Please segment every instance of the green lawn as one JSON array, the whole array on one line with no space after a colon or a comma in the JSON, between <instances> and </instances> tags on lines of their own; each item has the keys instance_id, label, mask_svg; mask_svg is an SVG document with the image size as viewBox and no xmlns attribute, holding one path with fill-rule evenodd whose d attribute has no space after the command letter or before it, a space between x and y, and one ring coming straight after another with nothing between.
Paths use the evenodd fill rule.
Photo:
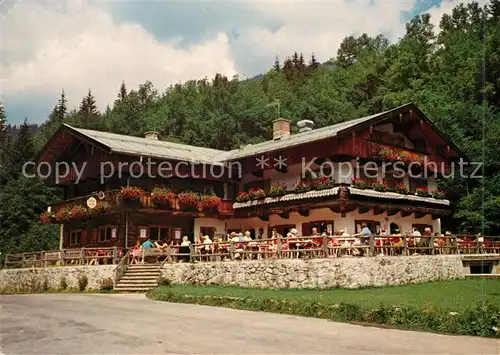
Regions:
<instances>
[{"instance_id":1,"label":"green lawn","mask_svg":"<svg viewBox=\"0 0 500 355\"><path fill-rule=\"evenodd\" d=\"M185 295L198 296L225 296L243 298L268 299L278 300L313 301L324 304L354 303L366 307L376 307L382 304L386 306L408 306L423 309L434 309L454 311L459 311L473 307L483 300L500 307L500 279L466 279L462 280L442 281L423 284L370 288L352 290L342 289L313 290L295 289L252 289L223 286L183 286L179 285L163 286L151 291L150 296L155 299L162 299L162 294L170 293L179 296Z\"/></svg>"}]
</instances>

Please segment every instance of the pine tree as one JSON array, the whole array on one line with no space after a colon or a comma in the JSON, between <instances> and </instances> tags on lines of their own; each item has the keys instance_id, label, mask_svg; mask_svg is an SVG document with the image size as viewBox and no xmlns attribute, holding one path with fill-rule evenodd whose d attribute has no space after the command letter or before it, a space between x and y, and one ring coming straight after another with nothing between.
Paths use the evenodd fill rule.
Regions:
<instances>
[{"instance_id":1,"label":"pine tree","mask_svg":"<svg viewBox=\"0 0 500 355\"><path fill-rule=\"evenodd\" d=\"M294 68L296 68L296 69L300 67L300 59L298 53L295 51L292 57L292 63Z\"/></svg>"},{"instance_id":2,"label":"pine tree","mask_svg":"<svg viewBox=\"0 0 500 355\"><path fill-rule=\"evenodd\" d=\"M316 69L317 67L318 69L319 64L316 59L314 53L311 55L311 59L309 63L309 68L312 70Z\"/></svg>"},{"instance_id":3,"label":"pine tree","mask_svg":"<svg viewBox=\"0 0 500 355\"><path fill-rule=\"evenodd\" d=\"M25 119L24 123L20 127L19 131L14 140L12 144L12 148L8 150L8 154L6 160L6 166L4 167L7 171L7 175L11 177L15 178L21 175L24 164L30 161L34 158L35 154L35 147L34 147L32 134L30 131L30 127Z\"/></svg>"},{"instance_id":4,"label":"pine tree","mask_svg":"<svg viewBox=\"0 0 500 355\"><path fill-rule=\"evenodd\" d=\"M92 94L90 88L88 94L86 97L87 107L87 111L89 116L93 116L97 115L97 109L95 99Z\"/></svg>"},{"instance_id":5,"label":"pine tree","mask_svg":"<svg viewBox=\"0 0 500 355\"><path fill-rule=\"evenodd\" d=\"M294 70L294 65L291 59L290 58L286 58L288 59L285 59L283 67L283 73L284 73L287 80L292 80L294 76L295 68Z\"/></svg>"},{"instance_id":6,"label":"pine tree","mask_svg":"<svg viewBox=\"0 0 500 355\"><path fill-rule=\"evenodd\" d=\"M0 135L1 133L1 132L5 132L6 124L7 123L5 109L4 111L4 107L1 103L0 106ZM1 136L0 138L1 140Z\"/></svg>"},{"instance_id":7,"label":"pine tree","mask_svg":"<svg viewBox=\"0 0 500 355\"><path fill-rule=\"evenodd\" d=\"M278 56L276 56L273 67L274 70L279 72L281 69L279 60Z\"/></svg>"},{"instance_id":8,"label":"pine tree","mask_svg":"<svg viewBox=\"0 0 500 355\"><path fill-rule=\"evenodd\" d=\"M63 88L61 95L61 96L56 107L57 107L57 112L56 117L58 123L63 122L66 116L67 112L67 99L66 99L64 90Z\"/></svg>"},{"instance_id":9,"label":"pine tree","mask_svg":"<svg viewBox=\"0 0 500 355\"><path fill-rule=\"evenodd\" d=\"M299 57L298 64L298 68L297 68L299 73L303 73L305 71L306 67L304 59L302 52Z\"/></svg>"}]
</instances>

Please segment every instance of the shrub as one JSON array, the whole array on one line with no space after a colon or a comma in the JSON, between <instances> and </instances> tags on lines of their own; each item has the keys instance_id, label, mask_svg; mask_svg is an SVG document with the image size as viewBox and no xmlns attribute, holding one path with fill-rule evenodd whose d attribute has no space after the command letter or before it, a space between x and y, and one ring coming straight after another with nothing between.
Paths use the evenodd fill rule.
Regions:
<instances>
[{"instance_id":1,"label":"shrub","mask_svg":"<svg viewBox=\"0 0 500 355\"><path fill-rule=\"evenodd\" d=\"M371 187L376 191L381 192L385 192L387 191L387 187L385 183L376 183Z\"/></svg>"},{"instance_id":2,"label":"shrub","mask_svg":"<svg viewBox=\"0 0 500 355\"><path fill-rule=\"evenodd\" d=\"M144 190L138 187L122 187L120 192L123 199L130 202L138 202L140 199L144 194Z\"/></svg>"},{"instance_id":3,"label":"shrub","mask_svg":"<svg viewBox=\"0 0 500 355\"><path fill-rule=\"evenodd\" d=\"M265 198L266 196L266 195L263 189L257 188L252 188L248 193L248 197L250 200L261 199Z\"/></svg>"},{"instance_id":4,"label":"shrub","mask_svg":"<svg viewBox=\"0 0 500 355\"><path fill-rule=\"evenodd\" d=\"M273 185L272 185L269 192L269 196L273 197L277 197L285 195L287 191L286 190L286 184L284 183L277 183Z\"/></svg>"},{"instance_id":5,"label":"shrub","mask_svg":"<svg viewBox=\"0 0 500 355\"><path fill-rule=\"evenodd\" d=\"M219 197L214 194L210 195L204 195L200 198L200 202L202 210L205 212L217 212L221 202L221 198Z\"/></svg>"},{"instance_id":6,"label":"shrub","mask_svg":"<svg viewBox=\"0 0 500 355\"><path fill-rule=\"evenodd\" d=\"M80 291L84 291L87 287L88 283L88 279L86 275L80 275L78 278L78 283L79 289Z\"/></svg>"},{"instance_id":7,"label":"shrub","mask_svg":"<svg viewBox=\"0 0 500 355\"><path fill-rule=\"evenodd\" d=\"M332 179L326 177L322 177L315 180L314 181L313 187L315 190L319 190L331 188L335 186L335 181Z\"/></svg>"},{"instance_id":8,"label":"shrub","mask_svg":"<svg viewBox=\"0 0 500 355\"><path fill-rule=\"evenodd\" d=\"M47 278L44 278L42 285L42 292L45 292L49 290L49 282Z\"/></svg>"},{"instance_id":9,"label":"shrub","mask_svg":"<svg viewBox=\"0 0 500 355\"><path fill-rule=\"evenodd\" d=\"M311 190L311 187L307 182L303 181L299 181L298 183L293 185L293 191L296 193L301 193L306 192Z\"/></svg>"},{"instance_id":10,"label":"shrub","mask_svg":"<svg viewBox=\"0 0 500 355\"><path fill-rule=\"evenodd\" d=\"M182 210L189 211L198 211L200 206L200 199L198 195L194 192L186 191L188 192L183 192L179 194L178 195L179 206Z\"/></svg>"},{"instance_id":11,"label":"shrub","mask_svg":"<svg viewBox=\"0 0 500 355\"><path fill-rule=\"evenodd\" d=\"M171 281L167 278L166 278L163 276L161 276L158 282L158 285L161 286L167 286L171 284Z\"/></svg>"},{"instance_id":12,"label":"shrub","mask_svg":"<svg viewBox=\"0 0 500 355\"><path fill-rule=\"evenodd\" d=\"M164 188L157 188L159 187L152 189L151 196L153 201L156 205L164 207L164 206L168 206L170 205L170 201L175 198L175 194L170 189Z\"/></svg>"},{"instance_id":13,"label":"shrub","mask_svg":"<svg viewBox=\"0 0 500 355\"><path fill-rule=\"evenodd\" d=\"M241 191L236 198L236 201L241 203L242 202L247 202L250 198L249 199L249 194L247 192Z\"/></svg>"},{"instance_id":14,"label":"shrub","mask_svg":"<svg viewBox=\"0 0 500 355\"><path fill-rule=\"evenodd\" d=\"M113 290L114 287L114 283L112 279L110 278L105 278L107 279L103 279L100 284L100 291L106 291Z\"/></svg>"},{"instance_id":15,"label":"shrub","mask_svg":"<svg viewBox=\"0 0 500 355\"><path fill-rule=\"evenodd\" d=\"M62 290L66 290L68 287L67 281L65 276L62 276L60 280L60 289Z\"/></svg>"}]
</instances>

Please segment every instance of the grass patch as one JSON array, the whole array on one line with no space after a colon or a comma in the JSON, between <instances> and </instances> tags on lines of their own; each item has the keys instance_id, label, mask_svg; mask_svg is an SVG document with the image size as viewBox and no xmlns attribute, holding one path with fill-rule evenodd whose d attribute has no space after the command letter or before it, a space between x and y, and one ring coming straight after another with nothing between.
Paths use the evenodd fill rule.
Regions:
<instances>
[{"instance_id":1,"label":"grass patch","mask_svg":"<svg viewBox=\"0 0 500 355\"><path fill-rule=\"evenodd\" d=\"M496 280L452 280L423 284L359 289L355 290L339 289L315 290L293 289L249 289L225 286L194 286L178 285L162 286L149 292L148 297L157 300L208 305L251 310L290 314L330 319L335 321L356 322L385 325L409 329L433 331L447 333L500 337L500 282Z\"/></svg>"}]
</instances>

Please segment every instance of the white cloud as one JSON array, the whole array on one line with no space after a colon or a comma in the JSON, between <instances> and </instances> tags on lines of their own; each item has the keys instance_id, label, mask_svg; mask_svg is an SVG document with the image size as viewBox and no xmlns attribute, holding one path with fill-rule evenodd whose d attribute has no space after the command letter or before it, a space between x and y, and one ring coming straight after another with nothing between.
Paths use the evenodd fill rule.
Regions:
<instances>
[{"instance_id":1,"label":"white cloud","mask_svg":"<svg viewBox=\"0 0 500 355\"><path fill-rule=\"evenodd\" d=\"M90 87L101 109L114 100L120 83L125 79L130 89L150 79L158 90L180 81L213 76L217 72L231 76L236 73L229 47L228 38L223 32L206 41L184 49L179 48L174 42L166 43L159 42L139 25L128 23L115 23L102 8L89 4L66 3L64 8L48 4L18 3L3 21L2 45L3 55L3 100L8 101L9 97L28 94L53 93L57 97L63 87L66 91L71 105L77 105Z\"/></svg>"},{"instance_id":2,"label":"white cloud","mask_svg":"<svg viewBox=\"0 0 500 355\"><path fill-rule=\"evenodd\" d=\"M290 0L279 2L272 1L264 2L250 2L245 5L250 8L259 10L263 16L271 18L274 22L283 24L278 30L273 31L260 27L255 27L244 30L233 44L237 49L232 51L238 53L251 53L258 56L270 66L275 55L282 59L296 51L302 52L308 57L313 51L319 61L325 61L335 56L338 48L343 38L350 35L359 35L366 33L372 36L382 33L391 40L395 40L404 34L404 25L401 20L402 11L410 11L415 4L410 1L376 1L371 3L364 1L333 1L307 2Z\"/></svg>"}]
</instances>

